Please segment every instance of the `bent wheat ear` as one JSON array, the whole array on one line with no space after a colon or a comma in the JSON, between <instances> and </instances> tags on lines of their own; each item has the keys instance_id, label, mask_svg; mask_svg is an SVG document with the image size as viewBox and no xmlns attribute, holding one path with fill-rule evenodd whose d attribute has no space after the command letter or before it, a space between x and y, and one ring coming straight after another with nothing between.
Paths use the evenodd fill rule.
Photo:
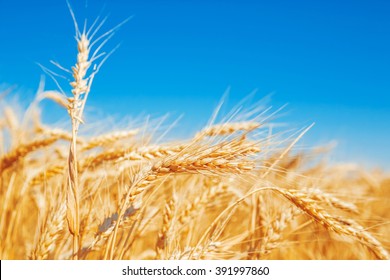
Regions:
<instances>
[{"instance_id":1,"label":"bent wheat ear","mask_svg":"<svg viewBox=\"0 0 390 280\"><path fill-rule=\"evenodd\" d=\"M127 160L135 161L146 160L144 161L157 159L176 154L183 150L187 146L183 145L178 145L176 146L146 146L131 150L133 149L128 148L120 150L105 151L99 154L94 156L90 156L84 159L81 164L81 170L84 170L89 167L94 168L98 167L104 163L108 163L119 162Z\"/></svg>"},{"instance_id":2,"label":"bent wheat ear","mask_svg":"<svg viewBox=\"0 0 390 280\"><path fill-rule=\"evenodd\" d=\"M62 174L63 174L65 169L64 166L60 165L52 165L52 166L42 171L35 175L30 179L29 184L33 186L34 185L38 185L44 182L57 175Z\"/></svg>"},{"instance_id":3,"label":"bent wheat ear","mask_svg":"<svg viewBox=\"0 0 390 280\"><path fill-rule=\"evenodd\" d=\"M320 202L324 202L329 205L333 206L333 207L344 211L349 212L356 214L360 213L359 212L356 206L352 203L345 202L335 197L330 194L326 193L323 192L318 189L309 189L305 190L302 190L302 193L306 193L307 197L315 201Z\"/></svg>"},{"instance_id":4,"label":"bent wheat ear","mask_svg":"<svg viewBox=\"0 0 390 280\"><path fill-rule=\"evenodd\" d=\"M61 138L59 135L55 135L50 137L38 140L36 140L26 144L20 145L11 151L9 152L0 159L0 173L4 172L7 169L13 165L13 164L22 159L29 154L40 149L44 147L46 147L52 144Z\"/></svg>"},{"instance_id":5,"label":"bent wheat ear","mask_svg":"<svg viewBox=\"0 0 390 280\"><path fill-rule=\"evenodd\" d=\"M328 229L337 233L353 237L368 248L378 259L388 260L390 258L388 253L377 239L376 239L368 232L355 222L352 220L345 219L340 217L334 217L328 213L313 200L304 193L294 190L286 190L278 188L274 188L273 190L281 194L314 219L314 220Z\"/></svg>"}]
</instances>

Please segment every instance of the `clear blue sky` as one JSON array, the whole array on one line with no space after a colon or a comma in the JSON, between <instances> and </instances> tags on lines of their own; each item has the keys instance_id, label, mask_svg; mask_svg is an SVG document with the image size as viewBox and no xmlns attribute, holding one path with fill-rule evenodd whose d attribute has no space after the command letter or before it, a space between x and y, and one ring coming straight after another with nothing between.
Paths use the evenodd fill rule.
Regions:
<instances>
[{"instance_id":1,"label":"clear blue sky","mask_svg":"<svg viewBox=\"0 0 390 280\"><path fill-rule=\"evenodd\" d=\"M305 144L312 145L338 140L337 159L390 167L390 1L381 0L361 1L332 0L322 1L296 0L255 1L199 0L195 1L101 0L69 0L80 22L86 17L92 20L97 15L110 15L105 27L110 28L129 16L135 16L115 34L105 50L111 50L118 43L122 44L105 64L95 80L87 105L104 115L114 115L119 118L128 115L137 116L143 113L159 116L170 111L176 116L185 115L177 130L188 132L205 124L225 90L231 86L229 104L233 105L253 90L258 89L258 98L274 92L271 103L276 106L289 103L282 121L291 123L292 127L301 127L315 121L316 125L307 135ZM25 101L31 98L38 85L42 72L35 62L47 65L52 58L68 67L75 62L74 28L65 0L38 0L32 1L0 0L0 85L17 85ZM52 110L50 120L62 117L57 110ZM54 88L47 78L47 88Z\"/></svg>"}]
</instances>

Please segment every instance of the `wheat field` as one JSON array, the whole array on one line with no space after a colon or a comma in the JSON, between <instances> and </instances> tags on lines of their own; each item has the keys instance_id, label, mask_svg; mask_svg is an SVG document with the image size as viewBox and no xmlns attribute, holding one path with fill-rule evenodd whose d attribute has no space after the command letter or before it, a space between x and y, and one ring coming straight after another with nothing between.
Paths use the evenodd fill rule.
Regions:
<instances>
[{"instance_id":1,"label":"wheat field","mask_svg":"<svg viewBox=\"0 0 390 280\"><path fill-rule=\"evenodd\" d=\"M80 28L71 9L76 27L77 55L73 69L65 69L59 64L52 66L72 76L71 93L40 88L35 99L22 113L7 101L7 95L14 95L11 89L0 96L0 238L0 259L7 259L191 259L240 259L244 260L269 259L389 259L390 237L390 177L380 171L367 171L357 165L347 164L329 164L322 158L329 151L324 147L302 150L295 148L300 139L310 132L310 126L295 131L289 130L272 133L272 122L278 112L252 104L239 106L226 116L219 116L218 107L207 126L186 139L164 140L166 131L176 129L159 121L129 125L125 130L108 130L102 134L84 133L91 124L84 120L83 112L89 95L93 95L92 82L100 68L111 53L103 54L102 49L122 23L107 31L102 31L104 21L96 21L92 26ZM69 130L42 123L40 102L48 98L69 113ZM48 74L53 72L43 67Z\"/></svg>"}]
</instances>

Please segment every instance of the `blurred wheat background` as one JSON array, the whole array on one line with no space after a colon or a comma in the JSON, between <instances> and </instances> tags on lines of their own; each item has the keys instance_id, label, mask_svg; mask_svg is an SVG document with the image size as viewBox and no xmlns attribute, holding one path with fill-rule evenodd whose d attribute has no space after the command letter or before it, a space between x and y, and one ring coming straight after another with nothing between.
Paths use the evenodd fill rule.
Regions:
<instances>
[{"instance_id":1,"label":"blurred wheat background","mask_svg":"<svg viewBox=\"0 0 390 280\"><path fill-rule=\"evenodd\" d=\"M233 99L234 107L225 110L224 100L217 104L213 114L206 114L201 101L203 97L190 90L195 115L190 122L184 121L186 134L177 122L164 117L126 118L122 122L88 112L90 100L102 98L102 109L111 103L130 108L143 107L144 101L117 93L115 80L103 70L120 51L114 46L122 30L132 24L124 17L116 20L94 15L85 22L76 11L81 7L61 5L67 21L74 24L76 41L71 49L74 55L64 63L64 59L40 61L36 72L46 74L31 102L15 101L17 89L4 83L0 97L0 249L0 259L378 259L389 259L390 239L390 177L382 170L388 168L388 147L368 143L372 156L382 150L382 158L364 156L350 159L348 164L329 161L331 147L324 145L310 148L300 145L306 138L315 137L310 115L298 129L279 121L286 109L282 106L271 106L264 100L251 96L240 101ZM369 100L366 105L376 112L386 111L387 97L381 100ZM380 133L374 134L376 123L366 132L379 143L390 136L382 126ZM162 110L164 96L147 95L145 100ZM5 79L12 72L2 68L9 62L1 51L3 64L0 72ZM358 143L363 140L351 133L347 143ZM373 169L360 160L365 157L379 168ZM359 116L355 115L353 129L360 130ZM365 103L356 95L351 107ZM57 115L68 115L66 120L58 121ZM98 86L99 79L108 87ZM6 5L0 1L2 14ZM378 124L385 123L388 113ZM331 128L326 123L321 131ZM130 83L128 77L120 83ZM54 51L55 55L61 57L61 52ZM381 90L376 97L383 97ZM348 93L344 98L350 100Z\"/></svg>"}]
</instances>

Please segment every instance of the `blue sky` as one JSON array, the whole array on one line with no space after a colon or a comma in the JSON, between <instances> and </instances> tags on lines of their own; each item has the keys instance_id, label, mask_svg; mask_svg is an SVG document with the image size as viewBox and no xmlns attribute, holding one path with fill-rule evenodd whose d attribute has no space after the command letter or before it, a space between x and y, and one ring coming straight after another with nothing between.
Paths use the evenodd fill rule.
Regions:
<instances>
[{"instance_id":1,"label":"blue sky","mask_svg":"<svg viewBox=\"0 0 390 280\"><path fill-rule=\"evenodd\" d=\"M110 50L120 43L120 47L107 61L96 78L87 105L101 116L113 115L118 118L146 114L158 117L170 111L174 116L185 115L176 130L187 133L204 125L226 89L230 86L229 105L233 105L257 88L257 98L273 93L270 105L277 107L289 103L281 120L297 128L316 122L315 126L305 137L305 145L323 144L336 139L339 144L334 156L337 160L354 161L371 166L380 165L390 167L390 22L390 2L385 0L357 1L290 1L286 0L264 1L229 1L225 0L207 1L88 0L82 1L70 0L77 17L81 23L84 18L93 19L98 15L109 15L106 28L112 27L129 16L134 17L117 32L105 49ZM74 27L65 0L38 0L32 1L0 0L0 84L17 86L23 101L28 102L37 88L42 72L36 62L49 66L49 60L55 60L69 68L75 61ZM67 117L61 110L48 108L47 121ZM55 87L47 78L47 88Z\"/></svg>"}]
</instances>

